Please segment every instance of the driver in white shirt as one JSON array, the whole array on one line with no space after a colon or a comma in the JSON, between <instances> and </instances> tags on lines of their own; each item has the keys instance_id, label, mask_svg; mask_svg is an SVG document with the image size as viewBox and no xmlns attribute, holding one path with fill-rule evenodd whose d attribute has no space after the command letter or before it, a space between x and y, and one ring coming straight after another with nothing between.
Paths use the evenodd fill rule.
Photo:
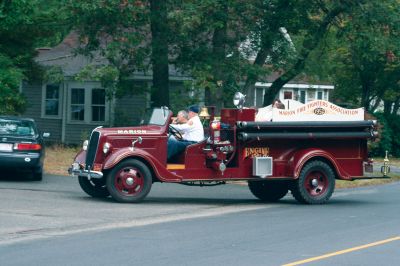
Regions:
<instances>
[{"instance_id":1,"label":"driver in white shirt","mask_svg":"<svg viewBox=\"0 0 400 266\"><path fill-rule=\"evenodd\" d=\"M175 136L171 135L168 140L167 151L167 160L169 160L176 155L185 150L188 145L202 141L204 138L204 131L203 126L198 115L199 111L199 107L194 105L188 108L188 115L189 119L187 123L181 124L171 124L170 126L177 130L182 136L182 140L178 140Z\"/></svg>"}]
</instances>

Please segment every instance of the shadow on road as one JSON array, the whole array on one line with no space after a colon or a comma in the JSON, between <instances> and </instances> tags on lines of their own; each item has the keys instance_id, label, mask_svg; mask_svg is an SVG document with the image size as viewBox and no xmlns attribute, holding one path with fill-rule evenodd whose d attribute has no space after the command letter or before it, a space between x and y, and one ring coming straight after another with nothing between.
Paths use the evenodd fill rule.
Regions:
<instances>
[{"instance_id":1,"label":"shadow on road","mask_svg":"<svg viewBox=\"0 0 400 266\"><path fill-rule=\"evenodd\" d=\"M39 182L33 180L33 175L30 171L6 170L1 170L0 173L0 181L13 181L13 182L17 181L26 182L26 181L33 182Z\"/></svg>"}]
</instances>

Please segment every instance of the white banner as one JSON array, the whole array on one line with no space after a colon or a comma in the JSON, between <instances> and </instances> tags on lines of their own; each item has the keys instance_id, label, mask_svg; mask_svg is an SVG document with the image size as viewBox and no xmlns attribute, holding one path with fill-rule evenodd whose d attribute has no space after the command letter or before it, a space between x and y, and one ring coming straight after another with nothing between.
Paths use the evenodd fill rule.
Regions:
<instances>
[{"instance_id":1,"label":"white banner","mask_svg":"<svg viewBox=\"0 0 400 266\"><path fill-rule=\"evenodd\" d=\"M293 109L285 110L287 109L282 109L272 108L272 121L357 121L364 120L364 108L353 109L349 109L343 108L327 101L321 100L315 100L299 106Z\"/></svg>"}]
</instances>

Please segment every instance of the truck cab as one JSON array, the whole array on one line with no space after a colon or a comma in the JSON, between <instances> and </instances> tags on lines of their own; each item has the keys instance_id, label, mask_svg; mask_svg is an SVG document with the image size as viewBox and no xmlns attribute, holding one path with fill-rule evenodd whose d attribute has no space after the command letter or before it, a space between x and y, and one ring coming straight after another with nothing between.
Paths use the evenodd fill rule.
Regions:
<instances>
[{"instance_id":1,"label":"truck cab","mask_svg":"<svg viewBox=\"0 0 400 266\"><path fill-rule=\"evenodd\" d=\"M166 182L187 185L207 186L224 184L228 181L247 181L250 191L258 198L264 201L278 201L290 191L299 202L310 204L321 204L327 202L333 193L336 179L353 180L373 177L364 175L364 170L371 171L372 165L368 156L367 141L376 137L376 122L368 120L350 120L326 121L313 119L305 121L285 121L288 115L319 108L317 114L327 114L334 110L343 113L353 114L358 113L339 109L326 101L319 104L299 107L295 110L276 110L276 121L255 121L256 109L249 108L222 109L218 117L212 112L208 120L204 121L206 137L203 141L190 145L172 162L167 162L167 141L169 136L176 134L170 126L173 114L167 107L155 108L143 122L141 126L135 127L107 128L96 128L75 158L69 172L78 177L81 188L88 194L94 197L111 197L119 202L140 202L147 196L154 182ZM279 116L285 117L280 121Z\"/></svg>"}]
</instances>

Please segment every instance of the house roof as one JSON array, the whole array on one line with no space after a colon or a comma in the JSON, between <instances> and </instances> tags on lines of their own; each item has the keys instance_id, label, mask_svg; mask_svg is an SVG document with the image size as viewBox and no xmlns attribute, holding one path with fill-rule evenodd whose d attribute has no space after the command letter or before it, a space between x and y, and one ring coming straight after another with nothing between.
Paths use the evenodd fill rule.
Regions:
<instances>
[{"instance_id":1,"label":"house roof","mask_svg":"<svg viewBox=\"0 0 400 266\"><path fill-rule=\"evenodd\" d=\"M79 73L81 69L90 64L95 65L107 65L109 61L98 53L94 53L94 57L89 57L81 54L77 54L76 51L80 44L79 35L77 32L72 32L66 36L62 42L56 46L51 48L38 48L39 53L35 60L42 66L57 66L61 68L65 76L71 77ZM189 79L189 76L178 70L174 65L170 65L169 70L170 79ZM135 71L132 76L141 79L151 79L152 75L152 70L147 71Z\"/></svg>"},{"instance_id":2,"label":"house roof","mask_svg":"<svg viewBox=\"0 0 400 266\"><path fill-rule=\"evenodd\" d=\"M334 86L330 83L326 81L320 80L316 78L311 78L308 76L303 74L299 74L301 75L298 75L283 86L285 88L307 88L330 89L334 89ZM264 81L256 82L255 86L258 87L263 87L267 88L271 86L274 81L284 74L282 71L274 71L262 79L260 79Z\"/></svg>"},{"instance_id":3,"label":"house roof","mask_svg":"<svg viewBox=\"0 0 400 266\"><path fill-rule=\"evenodd\" d=\"M109 61L98 53L94 53L94 57L90 57L76 53L76 49L81 45L78 32L73 31L65 37L63 41L55 47L49 48L38 48L39 55L35 58L38 63L44 66L60 66L65 76L72 77L80 72L82 68L90 64L95 65L107 65ZM284 87L297 88L315 88L334 89L334 86L327 82L311 80L310 78L304 75L300 75L284 85ZM263 79L260 79L264 81L255 83L255 87L270 87L272 82L278 78L283 74L279 70L271 73ZM169 74L170 80L186 80L191 79L191 77L178 69L173 65L169 65ZM132 76L137 79L152 80L152 70L147 71L135 71Z\"/></svg>"}]
</instances>

